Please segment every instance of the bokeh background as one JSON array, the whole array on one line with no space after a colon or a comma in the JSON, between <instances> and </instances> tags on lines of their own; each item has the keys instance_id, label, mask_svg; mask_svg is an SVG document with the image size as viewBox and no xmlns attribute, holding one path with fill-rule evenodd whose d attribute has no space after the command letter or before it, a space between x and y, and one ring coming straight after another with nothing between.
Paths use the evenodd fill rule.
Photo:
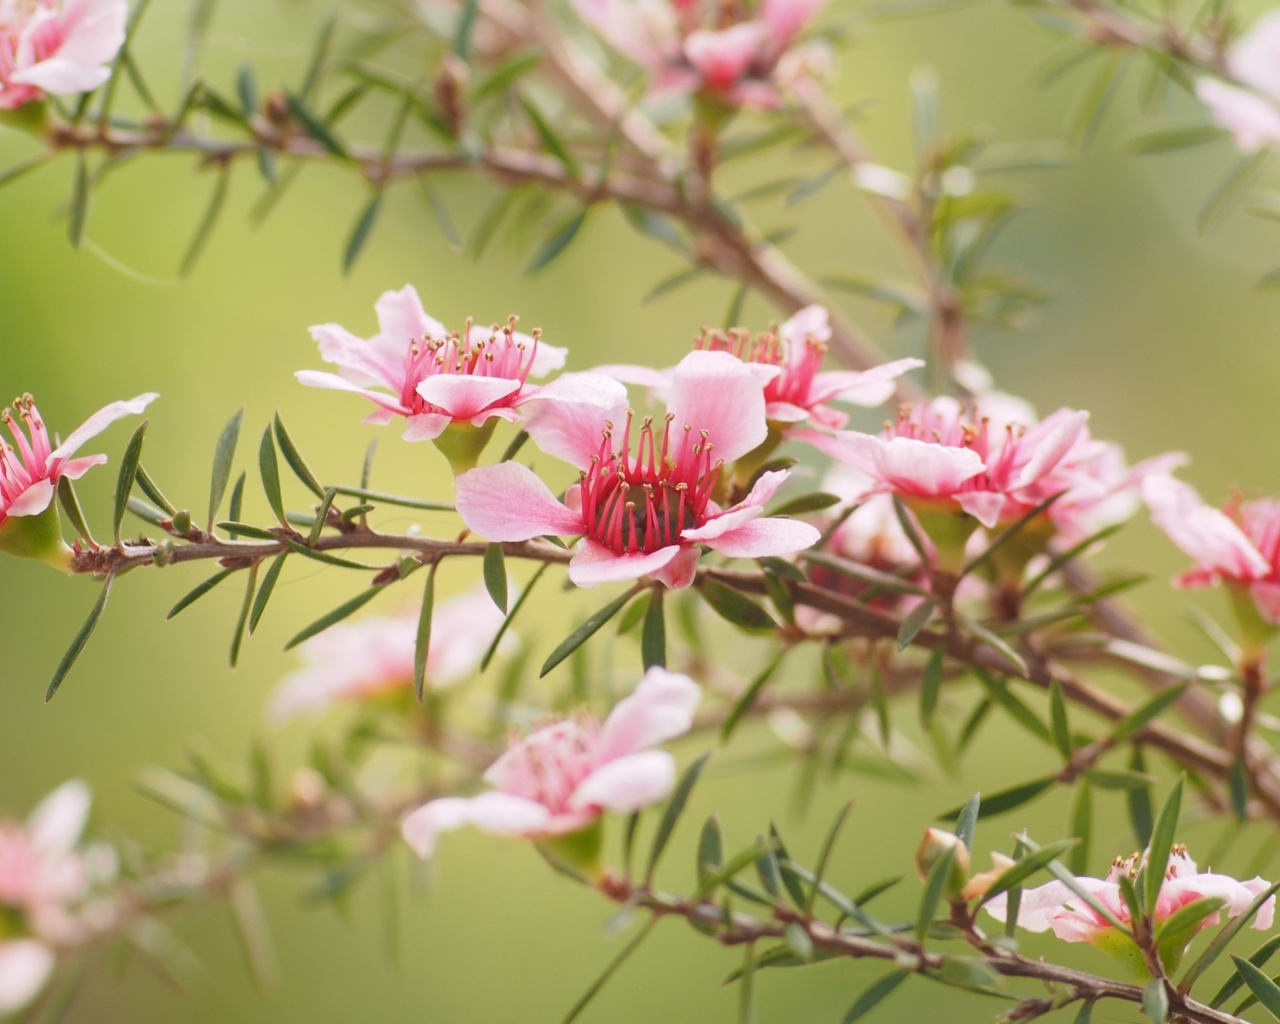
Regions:
<instances>
[{"instance_id":1,"label":"bokeh background","mask_svg":"<svg viewBox=\"0 0 1280 1024\"><path fill-rule=\"evenodd\" d=\"M340 250L367 196L350 176L328 168L309 169L263 226L247 223L262 184L251 167L237 168L227 211L194 277L179 285L175 270L214 182L185 156L142 159L115 173L94 198L86 250L72 252L58 211L70 190L72 163L66 158L0 191L0 394L35 393L48 422L67 430L105 402L155 389L145 464L180 505L203 506L215 437L236 407L247 406L241 462L276 409L325 480L355 482L368 436L358 399L299 388L292 371L319 364L305 328L329 320L371 334L373 301L383 290L415 282L430 310L448 324L517 314L571 351L574 369L605 361L674 363L700 323L720 321L732 288L709 279L646 306L641 298L676 265L668 252L635 238L612 211L592 218L580 242L543 274L526 276L531 240L494 245L478 263L455 253L412 187L397 189L355 271L340 273ZM1185 475L1215 500L1234 487L1265 494L1279 489L1277 299L1253 285L1280 257L1280 229L1237 212L1206 239L1195 235L1195 211L1236 158L1225 143L1183 155L1138 159L1123 150L1142 124L1131 73L1098 137L1067 169L1009 180L1037 201L999 240L998 260L1044 278L1057 292L1023 332L979 332L975 348L1001 384L1047 412L1062 404L1091 408L1095 433L1122 441L1134 459L1177 447L1196 459ZM81 1022L158 1022L558 1021L621 945L602 930L611 908L550 874L529 847L462 833L448 841L424 891L399 896L400 964L387 955L385 913L373 884L357 891L345 915L302 905L309 878L281 871L265 876L262 890L282 961L277 985L260 993L243 966L225 908L178 915L172 922L204 966L181 988L163 981L136 959L98 961L66 1019ZM180 842L181 822L135 790L141 765L177 765L191 748L236 771L257 737L296 757L308 727L275 732L263 722L265 695L295 662L279 648L297 629L354 592L342 571L292 568L234 673L225 656L240 596L228 586L168 624L164 612L201 577L198 567L134 574L119 583L100 629L56 701L41 703L48 675L94 598L91 581L61 579L44 567L6 559L0 570L0 810L17 816L69 775L93 782L99 824L159 847ZM1005 141L1060 139L1090 77L1036 84L1057 43L1019 9L988 3L906 20L867 22L857 0L836 0L830 16L858 23L839 64L842 100L874 98L861 127L885 164L911 161L908 76L921 65L937 70L947 128L975 127ZM831 817L850 798L857 804L830 875L851 887L908 870L920 832L938 811L1053 766L1051 753L996 722L959 771L943 771L922 755L918 784L852 773L822 778L802 812L795 769L751 764L769 736L749 728L713 762L668 865L672 885L688 883L696 820L716 809L731 840L746 842L776 816L799 855L812 858ZM735 1020L736 990L719 983L740 959L670 922L631 960L582 1019L590 1022ZM236 68L252 60L264 85L298 80L319 23L336 4L225 0L215 8L199 71L230 95ZM838 181L800 208L761 204L761 225L799 227L786 250L811 273L897 268L894 251L858 195ZM1196 660L1212 654L1182 615L1190 598L1166 586L1181 559L1141 516L1098 560L1145 569L1152 580L1126 598L1176 652ZM880 967L840 964L759 976L761 1021L836 1021ZM138 59L164 102L173 103L189 15L186 3L157 3L137 44ZM428 446L407 446L385 431L374 486L447 497L443 460ZM986 1021L997 1005L913 981L877 1012L880 1020ZM986 825L979 856L1024 825L1046 840L1065 833L1065 794ZM922 338L872 305L839 298L893 356L918 352ZM1093 870L1132 845L1119 799L1099 793ZM590 594L527 620L538 659L601 597ZM1270 834L1249 828L1216 868L1275 874ZM494 193L471 182L437 183L465 231ZM87 477L80 493L100 533L108 528L112 470ZM918 889L910 882L883 900L882 916L909 912ZM1221 824L1189 824L1185 838L1206 851L1222 836ZM0 167L29 153L30 140L0 132ZM1200 117L1186 96L1172 97L1161 124ZM130 427L119 425L101 441L116 460ZM762 328L773 313L750 298L744 320ZM1109 971L1100 954L1072 949L1071 961ZM764 179L792 156L746 171L743 181ZM470 584L456 568L441 577L449 590ZM448 530L446 518L424 516L423 529ZM619 644L619 664L639 664L634 651ZM910 738L915 712L904 706L900 720ZM945 707L957 728L964 699ZM266 511L251 482L252 514Z\"/></svg>"}]
</instances>

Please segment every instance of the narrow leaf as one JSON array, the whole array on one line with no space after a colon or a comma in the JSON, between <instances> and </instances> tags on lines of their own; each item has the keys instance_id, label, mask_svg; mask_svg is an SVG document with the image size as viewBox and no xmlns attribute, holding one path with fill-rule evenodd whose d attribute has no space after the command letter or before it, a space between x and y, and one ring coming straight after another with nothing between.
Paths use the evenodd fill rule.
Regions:
<instances>
[{"instance_id":1,"label":"narrow leaf","mask_svg":"<svg viewBox=\"0 0 1280 1024\"><path fill-rule=\"evenodd\" d=\"M972 850L976 828L982 801L980 793L975 793L958 812L954 832L958 839L963 842L968 849Z\"/></svg>"},{"instance_id":2,"label":"narrow leaf","mask_svg":"<svg viewBox=\"0 0 1280 1024\"><path fill-rule=\"evenodd\" d=\"M118 547L121 540L121 529L128 500L132 490L139 464L144 437L149 421L143 420L135 430L128 443L123 456L118 474L113 515L113 532L115 543Z\"/></svg>"},{"instance_id":3,"label":"narrow leaf","mask_svg":"<svg viewBox=\"0 0 1280 1024\"><path fill-rule=\"evenodd\" d=\"M82 244L90 206L91 182L87 167L87 160L83 149L77 151L72 193L69 204L68 230L69 238L73 248L79 249Z\"/></svg>"},{"instance_id":4,"label":"narrow leaf","mask_svg":"<svg viewBox=\"0 0 1280 1024\"><path fill-rule=\"evenodd\" d=\"M1264 166L1270 154L1268 149L1264 147L1257 152L1241 159L1210 195L1201 210L1197 222L1197 229L1200 234L1204 234L1217 224L1233 207L1240 196L1248 187Z\"/></svg>"},{"instance_id":5,"label":"narrow leaf","mask_svg":"<svg viewBox=\"0 0 1280 1024\"><path fill-rule=\"evenodd\" d=\"M1058 778L1054 775L1017 785L990 795L983 796L977 819L982 820L1010 811L1031 801L1054 785ZM938 815L937 818L944 820L956 817L963 808L954 808Z\"/></svg>"},{"instance_id":6,"label":"narrow leaf","mask_svg":"<svg viewBox=\"0 0 1280 1024\"><path fill-rule=\"evenodd\" d=\"M778 625L764 608L742 594L707 577L699 581L699 588L708 605L725 620L744 629L753 630L768 630L777 629Z\"/></svg>"},{"instance_id":7,"label":"narrow leaf","mask_svg":"<svg viewBox=\"0 0 1280 1024\"><path fill-rule=\"evenodd\" d=\"M574 240L587 218L589 208L584 208L559 225L543 243L530 261L525 272L532 275L547 266L562 254Z\"/></svg>"},{"instance_id":8,"label":"narrow leaf","mask_svg":"<svg viewBox=\"0 0 1280 1024\"><path fill-rule=\"evenodd\" d=\"M1148 982L1143 991L1142 1009L1145 1015L1157 1024L1163 1024L1167 1021L1169 1009L1169 1002L1164 980L1160 978L1156 978Z\"/></svg>"},{"instance_id":9,"label":"narrow leaf","mask_svg":"<svg viewBox=\"0 0 1280 1024\"><path fill-rule=\"evenodd\" d=\"M45 698L46 704L56 694L66 676L80 655L97 625L105 609L115 577L109 573L102 583L99 594L88 616L60 661L55 670L46 691Z\"/></svg>"},{"instance_id":10,"label":"narrow leaf","mask_svg":"<svg viewBox=\"0 0 1280 1024\"><path fill-rule=\"evenodd\" d=\"M345 148L322 122L308 109L301 98L290 92L285 92L286 100L291 115L311 138L332 154L344 160L350 158Z\"/></svg>"},{"instance_id":11,"label":"narrow leaf","mask_svg":"<svg viewBox=\"0 0 1280 1024\"><path fill-rule=\"evenodd\" d=\"M414 664L414 690L417 701L422 703L425 686L425 679L430 645L434 607L435 577L439 564L438 560L433 562L427 574L416 633Z\"/></svg>"},{"instance_id":12,"label":"narrow leaf","mask_svg":"<svg viewBox=\"0 0 1280 1024\"><path fill-rule=\"evenodd\" d=\"M212 530L230 475L244 410L242 407L228 422L220 435L215 451L211 482L208 522L208 531Z\"/></svg>"},{"instance_id":13,"label":"narrow leaf","mask_svg":"<svg viewBox=\"0 0 1280 1024\"><path fill-rule=\"evenodd\" d=\"M955 846L944 851L931 868L925 882L925 890L918 907L915 928L917 941L923 944L930 931L937 910L945 889L952 877L954 870Z\"/></svg>"},{"instance_id":14,"label":"narrow leaf","mask_svg":"<svg viewBox=\"0 0 1280 1024\"><path fill-rule=\"evenodd\" d=\"M1280 986L1270 978L1258 967L1246 959L1234 955L1230 958L1235 963L1238 973L1262 1006L1274 1017L1280 1020Z\"/></svg>"},{"instance_id":15,"label":"narrow leaf","mask_svg":"<svg viewBox=\"0 0 1280 1024\"><path fill-rule=\"evenodd\" d=\"M842 1024L853 1024L861 1019L896 990L910 975L905 972L894 972L879 979L868 987L853 1004L842 1019Z\"/></svg>"},{"instance_id":16,"label":"narrow leaf","mask_svg":"<svg viewBox=\"0 0 1280 1024\"><path fill-rule=\"evenodd\" d=\"M654 873L709 755L705 752L687 768L666 806L655 835L646 872L646 885L652 881Z\"/></svg>"},{"instance_id":17,"label":"narrow leaf","mask_svg":"<svg viewBox=\"0 0 1280 1024\"><path fill-rule=\"evenodd\" d=\"M1189 991L1195 983L1217 960L1236 936L1256 915L1265 903L1280 891L1280 882L1275 882L1256 896L1244 912L1228 921L1193 964L1187 970L1179 982L1179 989ZM1280 945L1280 935L1256 951L1248 959L1260 968ZM1239 987L1239 980L1232 988L1230 980L1209 1004L1215 1008L1221 1006Z\"/></svg>"},{"instance_id":18,"label":"narrow leaf","mask_svg":"<svg viewBox=\"0 0 1280 1024\"><path fill-rule=\"evenodd\" d=\"M665 668L667 663L664 606L665 587L654 587L645 613L641 638L642 664L646 671L654 666Z\"/></svg>"},{"instance_id":19,"label":"narrow leaf","mask_svg":"<svg viewBox=\"0 0 1280 1024\"><path fill-rule=\"evenodd\" d=\"M58 487L58 496L63 509L67 515L78 535L93 547L97 546L89 528L71 479L65 475L59 478Z\"/></svg>"},{"instance_id":20,"label":"narrow leaf","mask_svg":"<svg viewBox=\"0 0 1280 1024\"><path fill-rule=\"evenodd\" d=\"M254 600L248 624L248 633L253 634L271 596L288 556L288 552L283 552L275 557L264 576Z\"/></svg>"},{"instance_id":21,"label":"narrow leaf","mask_svg":"<svg viewBox=\"0 0 1280 1024\"><path fill-rule=\"evenodd\" d=\"M763 688L768 683L788 652L789 648L783 647L754 679L748 685L734 705L721 728L721 741L726 744L741 721L745 716Z\"/></svg>"},{"instance_id":22,"label":"narrow leaf","mask_svg":"<svg viewBox=\"0 0 1280 1024\"><path fill-rule=\"evenodd\" d=\"M936 648L931 653L922 674L920 700L920 716L922 724L927 728L931 725L938 701L942 682L944 654L941 648Z\"/></svg>"},{"instance_id":23,"label":"narrow leaf","mask_svg":"<svg viewBox=\"0 0 1280 1024\"><path fill-rule=\"evenodd\" d=\"M928 598L915 606L902 620L897 636L897 644L899 651L903 650L913 642L916 637L931 619L937 604L933 598Z\"/></svg>"},{"instance_id":24,"label":"narrow leaf","mask_svg":"<svg viewBox=\"0 0 1280 1024\"><path fill-rule=\"evenodd\" d=\"M271 427L267 427L262 437L259 452L259 467L262 484L269 504L278 521L284 526L288 526L282 496L277 457L273 440Z\"/></svg>"},{"instance_id":25,"label":"narrow leaf","mask_svg":"<svg viewBox=\"0 0 1280 1024\"><path fill-rule=\"evenodd\" d=\"M655 917L650 919L609 964L601 975L575 1005L564 1019L563 1024L572 1024L580 1015L612 976L639 947L655 928L660 918Z\"/></svg>"},{"instance_id":26,"label":"narrow leaf","mask_svg":"<svg viewBox=\"0 0 1280 1024\"><path fill-rule=\"evenodd\" d=\"M180 265L179 275L183 278L189 277L197 264L211 235L221 213L228 193L233 164L228 161L221 168L204 214L185 252Z\"/></svg>"},{"instance_id":27,"label":"narrow leaf","mask_svg":"<svg viewBox=\"0 0 1280 1024\"><path fill-rule=\"evenodd\" d=\"M227 578L237 571L236 569L226 569L217 573L197 586L174 605L166 616L166 620L171 619L208 593Z\"/></svg>"},{"instance_id":28,"label":"narrow leaf","mask_svg":"<svg viewBox=\"0 0 1280 1024\"><path fill-rule=\"evenodd\" d=\"M497 650L511 623L522 607L536 584L551 563L543 563L535 572L506 617L496 633L481 662L481 672L485 671Z\"/></svg>"},{"instance_id":29,"label":"narrow leaf","mask_svg":"<svg viewBox=\"0 0 1280 1024\"><path fill-rule=\"evenodd\" d=\"M234 631L230 652L230 666L234 669L237 665L243 639L254 598L259 564L255 562L249 569L246 575L246 586L244 598Z\"/></svg>"},{"instance_id":30,"label":"narrow leaf","mask_svg":"<svg viewBox=\"0 0 1280 1024\"><path fill-rule=\"evenodd\" d=\"M375 192L363 209L353 227L344 250L342 266L344 274L349 273L372 233L381 207L383 192L380 190Z\"/></svg>"},{"instance_id":31,"label":"narrow leaf","mask_svg":"<svg viewBox=\"0 0 1280 1024\"><path fill-rule=\"evenodd\" d=\"M347 602L313 622L289 640L284 649L288 650L345 619L365 605L381 592L382 587L369 587Z\"/></svg>"},{"instance_id":32,"label":"narrow leaf","mask_svg":"<svg viewBox=\"0 0 1280 1024\"><path fill-rule=\"evenodd\" d=\"M1149 917L1154 918L1156 904L1165 880L1167 865L1176 835L1185 777L1179 775L1156 819L1148 849L1149 855L1144 874L1144 909Z\"/></svg>"},{"instance_id":33,"label":"narrow leaf","mask_svg":"<svg viewBox=\"0 0 1280 1024\"><path fill-rule=\"evenodd\" d=\"M1058 680L1054 679L1051 683L1050 690L1050 715L1051 733L1055 746L1069 764L1072 758L1073 752L1066 707Z\"/></svg>"},{"instance_id":34,"label":"narrow leaf","mask_svg":"<svg viewBox=\"0 0 1280 1024\"><path fill-rule=\"evenodd\" d=\"M633 588L605 606L590 617L557 647L545 661L539 673L539 678L544 677L563 661L622 609L625 604L636 594L637 590Z\"/></svg>"},{"instance_id":35,"label":"narrow leaf","mask_svg":"<svg viewBox=\"0 0 1280 1024\"><path fill-rule=\"evenodd\" d=\"M278 411L274 417L273 424L276 441L287 463L301 482L319 498L324 499L326 491L306 462L285 427Z\"/></svg>"}]
</instances>

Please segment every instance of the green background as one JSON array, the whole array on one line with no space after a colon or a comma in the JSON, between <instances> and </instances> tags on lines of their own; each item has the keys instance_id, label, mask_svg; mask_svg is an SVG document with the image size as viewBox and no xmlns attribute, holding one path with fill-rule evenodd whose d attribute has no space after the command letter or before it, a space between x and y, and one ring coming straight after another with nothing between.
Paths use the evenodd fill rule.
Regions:
<instances>
[{"instance_id":1,"label":"green background","mask_svg":"<svg viewBox=\"0 0 1280 1024\"><path fill-rule=\"evenodd\" d=\"M355 482L369 436L358 398L301 389L291 373L320 365L305 328L329 320L372 334L372 303L383 290L414 282L431 312L450 325L520 313L583 370L600 361L674 363L700 324L722 318L732 286L709 279L646 306L642 297L678 264L664 249L633 237L614 211L599 211L573 249L540 276L523 273L537 236L495 245L478 263L453 252L412 185L395 188L371 242L351 275L340 273L340 251L367 195L351 175L329 167L309 170L262 227L247 222L263 185L251 166L237 167L226 213L194 277L179 285L175 270L215 182L185 155L139 160L115 173L94 199L85 251L71 251L59 213L74 170L69 157L0 190L0 394L35 393L47 421L64 433L105 402L155 389L145 463L178 503L202 508L215 436L239 404L247 407L241 462L276 409L326 481ZM1253 287L1280 254L1280 232L1238 212L1207 238L1195 237L1195 212L1236 159L1226 143L1180 156L1134 159L1123 148L1141 126L1131 73L1096 141L1067 169L1011 181L1037 204L1000 238L998 259L1047 279L1058 292L1023 333L979 332L975 348L1003 385L1047 412L1062 404L1092 409L1095 433L1122 441L1133 458L1181 448L1196 457L1186 476L1214 501L1236 486L1260 494L1278 489L1276 298ZM449 838L423 891L398 897L402 962L391 965L376 885L359 890L345 917L300 904L309 876L268 874L262 889L282 960L279 982L265 995L251 985L224 908L181 913L170 920L204 966L178 990L132 959L119 966L101 957L67 1019L86 1022L558 1021L622 944L601 930L612 908L549 873L528 846L470 833ZM44 567L6 559L0 568L0 806L16 816L69 775L93 782L99 823L161 848L181 842L181 823L135 791L140 765L177 765L190 748L236 770L255 737L276 738L262 718L266 694L295 661L279 648L297 629L351 594L357 583L339 570L290 570L235 673L225 658L239 596L230 585L168 624L164 612L202 576L196 567L135 574L120 582L99 631L56 701L40 702L50 671L94 599L91 581L61 579ZM751 763L771 742L765 730L747 729L714 762L666 868L671 887L689 885L695 821L717 810L731 842L745 843L776 816L801 860L812 860L829 820L846 800L857 802L830 876L850 888L909 870L913 848L936 812L1053 767L1052 754L997 722L957 773L939 769L922 748L917 785L851 773L821 779L806 814L797 807L797 770ZM841 99L875 98L861 126L883 163L906 167L911 159L908 75L921 64L938 70L945 126L982 128L1001 140L1060 139L1091 74L1040 88L1037 77L1058 44L1017 9L987 4L923 18L859 25L839 61ZM734 1020L736 989L719 984L739 958L670 921L607 988L583 1021ZM201 59L201 73L231 95L236 67L252 60L264 84L297 82L326 6L228 0L218 6ZM898 268L893 248L857 193L838 180L801 208L761 203L762 227L798 226L786 251L811 273ZM1128 599L1176 653L1204 661L1212 654L1181 614L1189 600L1221 613L1215 599L1174 594L1165 583L1182 560L1142 517L1099 560L1144 569L1152 580ZM760 1021L836 1021L880 967L843 963L758 977ZM187 5L158 3L139 40L138 59L165 104L175 103ZM383 433L374 486L447 498L449 482L438 453ZM880 1020L987 1020L998 1006L912 981L878 1012ZM980 858L1023 825L1044 840L1064 834L1068 796L1059 793L980 832ZM525 623L536 660L603 596L573 595ZM1132 845L1120 800L1100 794L1093 870ZM918 330L895 330L882 309L850 300L847 308L893 356L919 351ZM475 223L492 190L460 179L439 184L463 229ZM112 470L88 476L80 492L100 535L108 531ZM741 174L743 186L786 173L816 173L822 166L802 155L771 159ZM1249 828L1218 869L1251 873L1268 835ZM1059 947L1051 937L1027 940L1028 949L1108 972L1100 953ZM881 915L909 914L918 890L914 880L884 899ZM30 139L0 133L0 167L31 152ZM621 681L638 669L638 650L621 642L612 656ZM1189 824L1193 853L1213 846L1221 825ZM1161 123L1196 121L1194 102L1175 96ZM284 730L282 763L301 750L309 725ZM119 425L97 447L117 459L130 427ZM723 671L744 673L762 648L748 644ZM954 724L974 699L966 690L943 705ZM752 297L744 320L762 328L773 314ZM441 577L449 591L471 584L456 566ZM423 529L447 534L450 518L423 516ZM905 740L915 742L914 710L901 708ZM686 760L709 744L699 739L678 748ZM252 516L267 516L251 477ZM866 12L837 0L835 19ZM384 610L417 594L380 598Z\"/></svg>"}]
</instances>

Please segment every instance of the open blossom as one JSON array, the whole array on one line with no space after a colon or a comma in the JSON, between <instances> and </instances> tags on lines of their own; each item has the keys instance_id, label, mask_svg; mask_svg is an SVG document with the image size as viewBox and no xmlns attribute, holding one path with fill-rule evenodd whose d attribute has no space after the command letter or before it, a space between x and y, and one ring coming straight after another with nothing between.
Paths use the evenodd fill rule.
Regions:
<instances>
[{"instance_id":1,"label":"open blossom","mask_svg":"<svg viewBox=\"0 0 1280 1024\"><path fill-rule=\"evenodd\" d=\"M1226 56L1227 71L1245 88L1210 78L1201 78L1196 81L1196 93L1216 121L1231 132L1239 149L1250 153L1265 146L1280 146L1280 13L1272 12L1259 19L1252 29L1232 45Z\"/></svg>"},{"instance_id":2,"label":"open blossom","mask_svg":"<svg viewBox=\"0 0 1280 1024\"><path fill-rule=\"evenodd\" d=\"M456 506L469 529L492 541L519 541L547 534L582 537L568 571L575 584L586 586L650 576L672 587L686 587L694 580L701 544L732 558L788 554L809 547L820 538L817 529L799 521L761 516L764 507L787 477L786 471L764 473L741 502L723 510L714 499L724 465L763 444L767 433L762 389L754 369L726 353L692 352L673 371L667 414L658 424L649 416L639 423L625 405L625 388L613 381L614 407L601 414L590 408L540 402L524 425L540 448L577 466L580 480L560 502L530 469L513 462L471 470L456 479ZM614 428L622 421L621 437Z\"/></svg>"},{"instance_id":3,"label":"open blossom","mask_svg":"<svg viewBox=\"0 0 1280 1024\"><path fill-rule=\"evenodd\" d=\"M754 16L737 3L715 5L716 21L704 25L702 6L680 0L574 0L574 6L611 46L649 71L654 92L682 92L707 94L731 105L770 109L778 104L779 88L785 88L804 65L820 65L819 58L802 59L806 47L794 46L796 37L824 5L827 0L763 0Z\"/></svg>"},{"instance_id":4,"label":"open blossom","mask_svg":"<svg viewBox=\"0 0 1280 1024\"><path fill-rule=\"evenodd\" d=\"M89 877L84 859L76 849L86 822L90 804L90 793L83 782L71 781L58 788L38 805L25 824L0 822L0 915L16 926L0 934L0 1014L10 1013L29 1003L45 985L55 965L56 947L76 940L78 931L71 910L88 893Z\"/></svg>"},{"instance_id":5,"label":"open blossom","mask_svg":"<svg viewBox=\"0 0 1280 1024\"><path fill-rule=\"evenodd\" d=\"M109 66L124 43L127 6L124 0L0 0L0 110L13 110L48 95L65 95L92 91L109 78Z\"/></svg>"},{"instance_id":6,"label":"open blossom","mask_svg":"<svg viewBox=\"0 0 1280 1024\"><path fill-rule=\"evenodd\" d=\"M376 618L336 626L306 641L299 649L306 666L285 679L274 695L268 709L269 716L279 722L301 712L321 712L341 701L360 701L412 687L419 613L407 616ZM424 679L427 688L442 689L458 683L476 669L505 619L483 588L440 604L434 611Z\"/></svg>"},{"instance_id":7,"label":"open blossom","mask_svg":"<svg viewBox=\"0 0 1280 1024\"><path fill-rule=\"evenodd\" d=\"M72 458L82 445L121 417L141 413L157 395L149 392L131 400L112 403L94 414L57 446L53 446L47 429L31 396L26 395L14 402L17 417L7 409L0 411L0 418L12 436L12 445L0 434L0 550L57 561L65 551L53 508L53 501L60 478L77 479L91 468L107 461L105 454Z\"/></svg>"},{"instance_id":8,"label":"open blossom","mask_svg":"<svg viewBox=\"0 0 1280 1024\"><path fill-rule=\"evenodd\" d=\"M1270 885L1258 877L1243 883L1225 875L1199 871L1184 847L1179 845L1171 852L1164 882L1156 904L1154 916L1157 926L1186 905L1204 897L1216 897L1226 901L1223 910L1229 918L1239 916ZM1016 924L1030 931L1041 932L1052 929L1056 936L1069 942L1105 943L1115 927L1084 902L1062 882L1056 880L1040 887L1023 891ZM1119 878L1124 875L1134 880L1144 860L1138 853L1126 858L1116 858L1105 880L1082 876L1075 881L1123 924L1130 924L1128 910L1120 893ZM1275 897L1264 903L1250 926L1265 931L1273 926ZM1006 921L1008 900L1003 892L984 905L998 921ZM1200 928L1217 925L1220 915L1214 914L1202 920Z\"/></svg>"},{"instance_id":9,"label":"open blossom","mask_svg":"<svg viewBox=\"0 0 1280 1024\"><path fill-rule=\"evenodd\" d=\"M1195 567L1177 577L1177 585L1186 588L1207 586L1222 582L1247 590L1264 619L1273 624L1280 623L1280 501L1267 499L1245 502L1233 501L1222 511L1206 505L1194 488L1164 473L1146 479L1142 492L1155 522L1183 552L1195 560Z\"/></svg>"},{"instance_id":10,"label":"open blossom","mask_svg":"<svg viewBox=\"0 0 1280 1024\"><path fill-rule=\"evenodd\" d=\"M767 418L772 424L789 425L811 420L815 425L835 429L845 426L848 416L828 403L839 401L862 407L877 407L893 396L896 379L908 371L925 365L920 359L908 358L886 363L865 371L823 371L821 367L831 335L827 309L814 304L801 310L780 325L777 332L753 336L744 330L704 331L695 343L698 350L728 352L750 365L760 368L759 377L764 390ZM596 369L624 382L649 386L661 393L670 388L673 370L658 370L632 365L609 365Z\"/></svg>"},{"instance_id":11,"label":"open blossom","mask_svg":"<svg viewBox=\"0 0 1280 1024\"><path fill-rule=\"evenodd\" d=\"M647 671L633 693L618 703L602 724L586 713L541 726L516 742L484 773L491 790L471 798L445 798L432 801L405 817L401 831L408 844L424 858L432 854L439 833L470 824L495 833L540 839L568 835L591 827L603 812L633 813L663 798L673 786L676 765L670 752L649 749L687 732L700 698L700 688L689 678L654 666Z\"/></svg>"}]
</instances>

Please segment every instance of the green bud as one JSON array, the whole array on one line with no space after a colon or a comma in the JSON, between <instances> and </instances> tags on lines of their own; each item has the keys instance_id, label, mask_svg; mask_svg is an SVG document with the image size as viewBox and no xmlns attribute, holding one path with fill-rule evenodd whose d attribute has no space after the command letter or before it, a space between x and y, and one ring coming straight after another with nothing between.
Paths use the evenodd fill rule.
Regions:
<instances>
[{"instance_id":1,"label":"green bud","mask_svg":"<svg viewBox=\"0 0 1280 1024\"><path fill-rule=\"evenodd\" d=\"M541 853L552 863L573 875L584 877L587 881L594 882L602 878L604 873L602 861L603 835L603 818L598 818L592 824L583 830L563 835L547 837L537 840L536 844Z\"/></svg>"},{"instance_id":2,"label":"green bud","mask_svg":"<svg viewBox=\"0 0 1280 1024\"><path fill-rule=\"evenodd\" d=\"M966 563L965 546L979 524L976 519L964 511L953 501L913 497L904 497L903 501L915 515L922 529L935 546L937 559L936 568L941 571L958 575Z\"/></svg>"},{"instance_id":3,"label":"green bud","mask_svg":"<svg viewBox=\"0 0 1280 1024\"><path fill-rule=\"evenodd\" d=\"M186 534L191 528L192 521L190 512L184 509L178 512L173 516L171 521L174 531L180 534Z\"/></svg>"},{"instance_id":4,"label":"green bud","mask_svg":"<svg viewBox=\"0 0 1280 1024\"><path fill-rule=\"evenodd\" d=\"M934 828L928 828L915 855L915 864L921 879L927 878L938 861L950 850L954 851L951 876L947 881L943 895L949 900L959 899L969 879L970 869L970 855L967 847L954 833Z\"/></svg>"},{"instance_id":5,"label":"green bud","mask_svg":"<svg viewBox=\"0 0 1280 1024\"><path fill-rule=\"evenodd\" d=\"M73 552L62 539L60 519L56 505L52 500L45 510L35 515L25 516L11 516L0 522L0 551L20 557L36 559L68 572Z\"/></svg>"},{"instance_id":6,"label":"green bud","mask_svg":"<svg viewBox=\"0 0 1280 1024\"><path fill-rule=\"evenodd\" d=\"M433 442L448 460L455 477L477 466L480 457L492 436L498 421L498 417L491 417L482 426L477 427L467 422L454 421Z\"/></svg>"}]
</instances>

